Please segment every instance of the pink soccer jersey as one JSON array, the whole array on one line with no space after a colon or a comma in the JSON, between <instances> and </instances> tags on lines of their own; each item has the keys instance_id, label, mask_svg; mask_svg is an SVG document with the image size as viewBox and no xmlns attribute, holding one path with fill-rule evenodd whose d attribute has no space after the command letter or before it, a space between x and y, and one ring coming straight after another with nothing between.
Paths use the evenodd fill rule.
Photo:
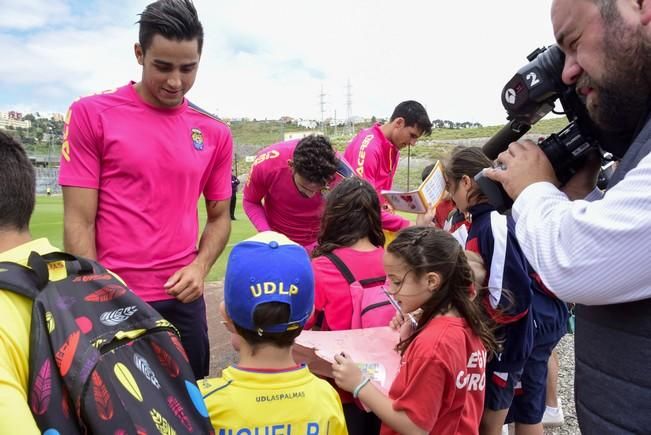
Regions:
<instances>
[{"instance_id":1,"label":"pink soccer jersey","mask_svg":"<svg viewBox=\"0 0 651 435\"><path fill-rule=\"evenodd\" d=\"M133 291L147 301L171 299L162 286L174 272L192 262L197 255L198 223L197 203L202 194L208 200L227 200L231 195L232 138L228 126L189 104L186 99L178 108L162 109L147 105L137 94L132 83L116 90L80 99L72 104L66 118L59 182L63 186L95 189L99 192L95 231L97 255L100 262L123 278Z\"/></svg>"},{"instance_id":2,"label":"pink soccer jersey","mask_svg":"<svg viewBox=\"0 0 651 435\"><path fill-rule=\"evenodd\" d=\"M368 181L375 189L380 199L381 204L385 206L386 202L379 192L383 190L391 190L399 159L399 151L384 135L378 123L369 128L362 130L354 137L345 150L344 157L358 176ZM409 221L399 216L383 210L382 215L382 228L392 231L397 231L410 225Z\"/></svg>"},{"instance_id":3,"label":"pink soccer jersey","mask_svg":"<svg viewBox=\"0 0 651 435\"><path fill-rule=\"evenodd\" d=\"M291 159L298 140L293 140L272 145L260 151L251 168L248 179L243 190L243 206L247 215L258 231L272 230L284 234L293 241L309 248L316 242L319 230L320 219L324 204L323 195L317 194L310 198L303 196L294 184L292 171L288 164Z\"/></svg>"}]
</instances>

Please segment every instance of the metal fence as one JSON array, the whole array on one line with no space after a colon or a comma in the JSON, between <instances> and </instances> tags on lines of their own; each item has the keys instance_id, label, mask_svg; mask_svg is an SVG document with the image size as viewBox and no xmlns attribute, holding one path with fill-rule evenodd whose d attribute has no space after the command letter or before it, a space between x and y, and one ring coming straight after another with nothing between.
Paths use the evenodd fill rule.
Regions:
<instances>
[{"instance_id":1,"label":"metal fence","mask_svg":"<svg viewBox=\"0 0 651 435\"><path fill-rule=\"evenodd\" d=\"M36 175L36 194L46 194L49 186L50 189L50 193L55 194L61 193L61 188L58 183L59 168L45 168L35 167Z\"/></svg>"}]
</instances>

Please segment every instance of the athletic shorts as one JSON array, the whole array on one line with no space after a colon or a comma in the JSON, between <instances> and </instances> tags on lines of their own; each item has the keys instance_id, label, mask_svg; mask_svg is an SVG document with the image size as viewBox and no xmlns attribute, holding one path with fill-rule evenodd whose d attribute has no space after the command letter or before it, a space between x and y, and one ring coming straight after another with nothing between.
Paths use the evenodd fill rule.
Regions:
<instances>
[{"instance_id":1,"label":"athletic shorts","mask_svg":"<svg viewBox=\"0 0 651 435\"><path fill-rule=\"evenodd\" d=\"M502 410L510 408L515 395L520 393L519 389L521 376L522 377L523 369L506 372L503 372L494 367L493 361L489 361L486 370L486 374L487 378L484 408L489 410L496 411Z\"/></svg>"},{"instance_id":2,"label":"athletic shorts","mask_svg":"<svg viewBox=\"0 0 651 435\"><path fill-rule=\"evenodd\" d=\"M552 351L557 344L560 338L555 335L554 337L540 337L538 336L534 339L539 343L535 343L531 354L525 364L520 381L520 385L516 386L516 393L514 397L506 419L507 423L515 422L526 424L536 424L541 422L546 406L546 386L548 367L548 361Z\"/></svg>"}]
</instances>

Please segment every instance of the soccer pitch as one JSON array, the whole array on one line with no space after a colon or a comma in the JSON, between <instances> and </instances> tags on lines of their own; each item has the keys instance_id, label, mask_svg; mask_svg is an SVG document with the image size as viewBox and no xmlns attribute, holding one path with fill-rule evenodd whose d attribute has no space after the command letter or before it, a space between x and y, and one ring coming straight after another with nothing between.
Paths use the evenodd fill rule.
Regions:
<instances>
[{"instance_id":1,"label":"soccer pitch","mask_svg":"<svg viewBox=\"0 0 651 435\"><path fill-rule=\"evenodd\" d=\"M59 195L50 197L38 195L36 199L36 207L30 225L31 233L34 238L47 237L54 246L63 249L63 205L62 196ZM241 205L241 194L239 194L237 207L235 213L237 220L232 222L230 238L226 248L217 261L206 278L207 281L214 281L223 279L227 258L234 244L255 234L255 230L243 212ZM201 227L205 224L206 214L203 199L201 198L199 206L199 216Z\"/></svg>"}]
</instances>

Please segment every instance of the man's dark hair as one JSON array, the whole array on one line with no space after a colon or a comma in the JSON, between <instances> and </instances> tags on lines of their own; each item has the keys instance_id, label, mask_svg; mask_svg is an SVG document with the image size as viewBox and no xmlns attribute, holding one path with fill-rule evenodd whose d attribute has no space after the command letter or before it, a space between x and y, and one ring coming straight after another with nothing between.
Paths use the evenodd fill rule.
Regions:
<instances>
[{"instance_id":1,"label":"man's dark hair","mask_svg":"<svg viewBox=\"0 0 651 435\"><path fill-rule=\"evenodd\" d=\"M198 43L198 52L201 53L203 44L203 28L201 23L198 18L197 12L191 0L159 0L148 5L142 13L138 22L140 26L139 33L139 42L144 53L151 46L152 40L156 34L159 34L167 39L179 41L185 41L197 39Z\"/></svg>"},{"instance_id":2,"label":"man's dark hair","mask_svg":"<svg viewBox=\"0 0 651 435\"><path fill-rule=\"evenodd\" d=\"M233 323L237 332L253 349L253 354L257 345L269 344L281 348L287 348L293 345L294 341L304 328L301 327L288 331L279 333L272 333L264 332L260 334L256 331L251 331L243 328ZM288 322L290 317L290 305L280 302L269 302L258 305L254 311L253 316L254 325L262 330L266 327Z\"/></svg>"},{"instance_id":3,"label":"man's dark hair","mask_svg":"<svg viewBox=\"0 0 651 435\"><path fill-rule=\"evenodd\" d=\"M300 176L313 183L319 183L325 185L331 181L336 172L339 161L333 148L328 138L322 135L309 135L298 142L293 154L293 166L295 170Z\"/></svg>"},{"instance_id":4,"label":"man's dark hair","mask_svg":"<svg viewBox=\"0 0 651 435\"><path fill-rule=\"evenodd\" d=\"M22 146L10 136L0 131L0 230L26 231L35 205L35 171Z\"/></svg>"},{"instance_id":5,"label":"man's dark hair","mask_svg":"<svg viewBox=\"0 0 651 435\"><path fill-rule=\"evenodd\" d=\"M414 126L421 130L423 135L428 136L431 134L432 124L424 107L419 103L413 100L409 100L401 103L395 108L393 114L391 115L390 122L400 117L405 120L405 126L409 127Z\"/></svg>"}]
</instances>

